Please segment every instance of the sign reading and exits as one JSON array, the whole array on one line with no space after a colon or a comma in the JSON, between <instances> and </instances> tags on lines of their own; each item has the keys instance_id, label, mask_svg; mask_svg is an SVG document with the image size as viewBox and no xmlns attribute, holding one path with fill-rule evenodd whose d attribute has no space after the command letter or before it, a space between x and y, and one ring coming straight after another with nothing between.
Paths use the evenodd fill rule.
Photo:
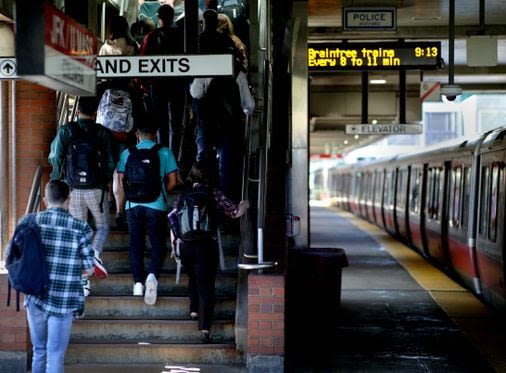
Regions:
<instances>
[{"instance_id":1,"label":"sign reading and exits","mask_svg":"<svg viewBox=\"0 0 506 373\"><path fill-rule=\"evenodd\" d=\"M164 77L187 76L229 76L233 75L233 62L232 55L228 54L222 54L218 55L177 55L155 56L98 56L96 66L97 78L142 77Z\"/></svg>"},{"instance_id":2,"label":"sign reading and exits","mask_svg":"<svg viewBox=\"0 0 506 373\"><path fill-rule=\"evenodd\" d=\"M327 71L354 70L388 70L411 69L435 69L440 67L441 63L441 42L370 42L368 43L312 43L308 45L308 67L310 71Z\"/></svg>"},{"instance_id":3,"label":"sign reading and exits","mask_svg":"<svg viewBox=\"0 0 506 373\"><path fill-rule=\"evenodd\" d=\"M421 124L351 124L346 126L346 134L355 134L378 135L391 135L414 134L423 134L423 128Z\"/></svg>"},{"instance_id":4,"label":"sign reading and exits","mask_svg":"<svg viewBox=\"0 0 506 373\"><path fill-rule=\"evenodd\" d=\"M19 79L19 76L17 74L17 65L15 57L0 57L0 79Z\"/></svg>"}]
</instances>

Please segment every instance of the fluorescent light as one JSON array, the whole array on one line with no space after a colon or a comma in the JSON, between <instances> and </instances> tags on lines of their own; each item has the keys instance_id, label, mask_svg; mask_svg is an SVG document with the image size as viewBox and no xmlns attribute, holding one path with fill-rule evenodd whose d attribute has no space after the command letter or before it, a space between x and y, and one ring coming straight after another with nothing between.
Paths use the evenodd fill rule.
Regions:
<instances>
[{"instance_id":1,"label":"fluorescent light","mask_svg":"<svg viewBox=\"0 0 506 373\"><path fill-rule=\"evenodd\" d=\"M368 82L371 84L386 84L386 80L384 79L372 79Z\"/></svg>"},{"instance_id":2,"label":"fluorescent light","mask_svg":"<svg viewBox=\"0 0 506 373\"><path fill-rule=\"evenodd\" d=\"M417 21L439 21L441 18L441 16L415 16L411 17L411 20L416 22Z\"/></svg>"}]
</instances>

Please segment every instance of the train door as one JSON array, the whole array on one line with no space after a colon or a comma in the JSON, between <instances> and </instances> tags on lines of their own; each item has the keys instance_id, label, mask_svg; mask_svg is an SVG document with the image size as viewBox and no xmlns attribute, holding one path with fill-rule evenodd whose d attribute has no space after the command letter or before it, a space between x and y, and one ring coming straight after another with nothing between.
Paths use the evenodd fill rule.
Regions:
<instances>
[{"instance_id":1,"label":"train door","mask_svg":"<svg viewBox=\"0 0 506 373\"><path fill-rule=\"evenodd\" d=\"M409 184L410 178L409 178L411 166L400 166L398 170L397 183L397 188L395 210L395 221L398 233L401 239L406 242L410 242L409 226L408 221L408 200Z\"/></svg>"},{"instance_id":2,"label":"train door","mask_svg":"<svg viewBox=\"0 0 506 373\"><path fill-rule=\"evenodd\" d=\"M427 252L429 256L442 266L447 264L445 249L443 243L444 227L443 229L444 215L446 211L444 204L446 200L445 196L445 164L441 161L434 161L429 164L427 172L427 211L426 220Z\"/></svg>"},{"instance_id":3,"label":"train door","mask_svg":"<svg viewBox=\"0 0 506 373\"><path fill-rule=\"evenodd\" d=\"M422 164L415 164L411 166L408 199L409 202L407 207L408 211L408 216L409 228L411 243L417 251L424 254L424 241L423 237L425 236L424 221L423 217L424 215L424 210L422 201L424 186L424 168Z\"/></svg>"},{"instance_id":4,"label":"train door","mask_svg":"<svg viewBox=\"0 0 506 373\"><path fill-rule=\"evenodd\" d=\"M506 310L505 265L504 261L505 253L505 240L504 236L505 226L505 190L504 159L505 151L483 154L480 172L480 182L479 205L477 241L477 260L479 273L483 287L483 295L487 301L493 304L500 309Z\"/></svg>"},{"instance_id":5,"label":"train door","mask_svg":"<svg viewBox=\"0 0 506 373\"><path fill-rule=\"evenodd\" d=\"M384 196L383 194L383 213L386 231L392 234L396 234L396 228L394 220L395 196L396 188L396 184L397 172L396 168L390 168L385 170Z\"/></svg>"},{"instance_id":6,"label":"train door","mask_svg":"<svg viewBox=\"0 0 506 373\"><path fill-rule=\"evenodd\" d=\"M473 245L470 245L467 239L468 235L469 200L470 192L470 168L472 160L470 156L465 158L453 160L449 175L448 221L448 251L450 263L453 270L460 279L470 288L474 288L474 282L478 275L474 264Z\"/></svg>"}]
</instances>

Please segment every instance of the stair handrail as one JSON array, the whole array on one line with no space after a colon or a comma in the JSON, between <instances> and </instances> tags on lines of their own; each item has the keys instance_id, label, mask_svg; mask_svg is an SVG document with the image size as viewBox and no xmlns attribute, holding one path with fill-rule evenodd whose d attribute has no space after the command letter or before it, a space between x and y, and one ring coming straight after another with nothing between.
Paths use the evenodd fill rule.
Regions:
<instances>
[{"instance_id":1,"label":"stair handrail","mask_svg":"<svg viewBox=\"0 0 506 373\"><path fill-rule=\"evenodd\" d=\"M264 262L264 228L266 211L265 210L266 185L267 175L268 129L270 93L269 89L270 83L270 64L268 60L264 60L263 98L263 108L262 112L259 144L260 156L258 167L259 171L258 176L257 211L257 264L243 263L239 263L238 268L246 270L258 270L275 267L278 262Z\"/></svg>"},{"instance_id":2,"label":"stair handrail","mask_svg":"<svg viewBox=\"0 0 506 373\"><path fill-rule=\"evenodd\" d=\"M40 204L42 193L41 183L43 174L44 168L43 166L39 164L36 169L33 178L29 196L25 213L26 214L32 213L40 211Z\"/></svg>"}]
</instances>

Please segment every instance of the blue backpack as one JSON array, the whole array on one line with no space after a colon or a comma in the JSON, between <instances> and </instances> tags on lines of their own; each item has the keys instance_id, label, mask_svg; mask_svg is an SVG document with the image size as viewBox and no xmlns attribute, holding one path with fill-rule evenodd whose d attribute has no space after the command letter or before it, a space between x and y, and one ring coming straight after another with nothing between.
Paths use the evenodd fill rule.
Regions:
<instances>
[{"instance_id":1,"label":"blue backpack","mask_svg":"<svg viewBox=\"0 0 506 373\"><path fill-rule=\"evenodd\" d=\"M8 285L7 306L10 306L11 288L16 289L16 301L17 311L19 311L19 292L29 295L42 296L48 291L50 280L46 256L40 233L40 229L35 220L37 214L30 214L23 222L16 227L14 234L7 248L6 265L8 272Z\"/></svg>"}]
</instances>

